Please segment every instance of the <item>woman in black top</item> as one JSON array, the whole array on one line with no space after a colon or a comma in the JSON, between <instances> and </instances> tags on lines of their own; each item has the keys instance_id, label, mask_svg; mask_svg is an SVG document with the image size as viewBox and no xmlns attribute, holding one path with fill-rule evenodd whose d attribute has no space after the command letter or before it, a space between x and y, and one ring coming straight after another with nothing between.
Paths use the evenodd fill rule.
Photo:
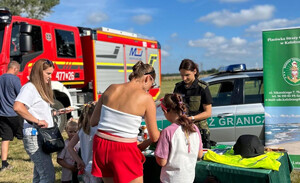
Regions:
<instances>
[{"instance_id":1,"label":"woman in black top","mask_svg":"<svg viewBox=\"0 0 300 183\"><path fill-rule=\"evenodd\" d=\"M201 133L203 145L204 148L210 148L210 133L208 125L207 120L211 115L212 103L212 99L209 88L207 83L198 79L199 74L198 65L193 62L192 60L188 59L183 59L179 67L180 74L183 81L176 83L174 90L174 93L178 93L182 95L185 103L186 103L189 109L188 114L189 118L197 125Z\"/></svg>"}]
</instances>

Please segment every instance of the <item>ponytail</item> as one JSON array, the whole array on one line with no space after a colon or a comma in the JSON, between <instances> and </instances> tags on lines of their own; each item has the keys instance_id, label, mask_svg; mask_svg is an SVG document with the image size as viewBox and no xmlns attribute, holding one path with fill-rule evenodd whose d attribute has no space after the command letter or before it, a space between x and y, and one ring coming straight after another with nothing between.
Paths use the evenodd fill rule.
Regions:
<instances>
[{"instance_id":1,"label":"ponytail","mask_svg":"<svg viewBox=\"0 0 300 183\"><path fill-rule=\"evenodd\" d=\"M96 102L87 102L89 103L85 104L81 112L81 114L79 118L78 123L79 129L83 128L81 129L83 130L85 134L89 135L90 133L90 129L91 125L90 123L90 119L95 108Z\"/></svg>"},{"instance_id":2,"label":"ponytail","mask_svg":"<svg viewBox=\"0 0 300 183\"><path fill-rule=\"evenodd\" d=\"M183 101L182 96L176 93L172 94L166 94L162 102L163 104L169 112L171 110L175 112L179 115L179 117L176 123L182 126L183 130L189 134L189 133L196 132L196 130L194 124L186 115L187 112L187 108Z\"/></svg>"},{"instance_id":3,"label":"ponytail","mask_svg":"<svg viewBox=\"0 0 300 183\"><path fill-rule=\"evenodd\" d=\"M149 64L145 64L141 61L138 61L132 68L133 72L130 74L128 78L130 81L134 78L141 78L143 75L148 74L150 74L155 80L156 76L155 71L153 67Z\"/></svg>"},{"instance_id":4,"label":"ponytail","mask_svg":"<svg viewBox=\"0 0 300 183\"><path fill-rule=\"evenodd\" d=\"M196 132L196 130L193 122L185 115L182 115L178 118L177 123L182 126L183 130L189 133Z\"/></svg>"}]
</instances>

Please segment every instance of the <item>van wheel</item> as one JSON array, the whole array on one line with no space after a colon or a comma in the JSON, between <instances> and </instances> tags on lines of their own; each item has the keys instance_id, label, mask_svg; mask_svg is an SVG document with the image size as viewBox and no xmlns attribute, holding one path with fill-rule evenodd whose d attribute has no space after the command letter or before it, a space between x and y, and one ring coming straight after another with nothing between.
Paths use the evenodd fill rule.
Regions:
<instances>
[{"instance_id":1,"label":"van wheel","mask_svg":"<svg viewBox=\"0 0 300 183\"><path fill-rule=\"evenodd\" d=\"M57 123L57 127L58 125L60 131L61 131L62 133L65 128L67 121L67 114L60 114L62 115L53 116L53 119L54 123ZM53 108L57 110L64 108L64 107L60 101L56 100L54 100L54 103Z\"/></svg>"}]
</instances>

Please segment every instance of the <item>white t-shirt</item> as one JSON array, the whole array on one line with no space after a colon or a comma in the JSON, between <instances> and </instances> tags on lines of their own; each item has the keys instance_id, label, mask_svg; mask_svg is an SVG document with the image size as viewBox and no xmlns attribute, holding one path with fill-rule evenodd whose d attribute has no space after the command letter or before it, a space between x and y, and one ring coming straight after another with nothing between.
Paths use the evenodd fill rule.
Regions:
<instances>
[{"instance_id":1,"label":"white t-shirt","mask_svg":"<svg viewBox=\"0 0 300 183\"><path fill-rule=\"evenodd\" d=\"M202 142L200 133L197 127L194 125L196 132L190 134L189 138L190 142L190 153L186 138L181 126L176 124L177 123L172 123L171 125L164 129L161 133L155 152L155 156L162 158L167 160L167 164L161 169L160 181L164 183L193 183L195 176L195 168L197 160L199 150L203 149L202 148Z\"/></svg>"},{"instance_id":2,"label":"white t-shirt","mask_svg":"<svg viewBox=\"0 0 300 183\"><path fill-rule=\"evenodd\" d=\"M78 134L80 142L81 156L82 159L85 164L85 171L91 173L92 166L93 152L92 154L93 144L93 138L95 134L97 131L97 126L90 128L90 133L89 135L84 132L82 128L79 130Z\"/></svg>"},{"instance_id":3,"label":"white t-shirt","mask_svg":"<svg viewBox=\"0 0 300 183\"><path fill-rule=\"evenodd\" d=\"M36 118L40 120L45 120L48 124L48 128L52 127L54 126L51 112L51 108L50 104L43 100L35 87L31 82L29 82L23 86L20 91L15 101L18 101L26 105L27 108L30 114L31 114ZM23 127L24 129L28 128L32 128L33 126L29 124L25 119Z\"/></svg>"}]
</instances>

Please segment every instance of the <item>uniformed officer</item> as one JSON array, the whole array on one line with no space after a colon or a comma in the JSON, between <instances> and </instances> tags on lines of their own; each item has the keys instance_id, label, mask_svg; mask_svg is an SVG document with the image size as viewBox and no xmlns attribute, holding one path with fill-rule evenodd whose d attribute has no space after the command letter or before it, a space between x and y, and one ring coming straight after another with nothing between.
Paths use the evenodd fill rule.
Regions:
<instances>
[{"instance_id":1,"label":"uniformed officer","mask_svg":"<svg viewBox=\"0 0 300 183\"><path fill-rule=\"evenodd\" d=\"M194 122L199 129L202 137L203 147L210 148L210 133L208 125L207 120L211 115L212 99L209 88L207 83L198 79L199 74L198 65L193 62L192 60L188 59L183 59L179 67L180 74L183 81L175 84L174 93L182 94L184 101L187 105L189 110L188 114L189 118Z\"/></svg>"}]
</instances>

